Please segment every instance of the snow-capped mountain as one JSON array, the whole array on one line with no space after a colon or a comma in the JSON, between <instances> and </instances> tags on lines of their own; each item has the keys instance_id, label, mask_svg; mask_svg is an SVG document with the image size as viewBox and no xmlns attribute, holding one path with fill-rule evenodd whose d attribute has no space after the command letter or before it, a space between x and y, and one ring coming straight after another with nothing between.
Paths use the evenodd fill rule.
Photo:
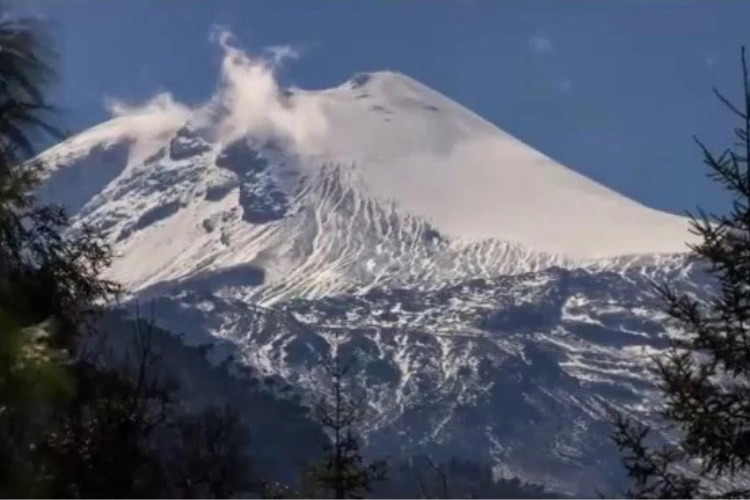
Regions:
<instances>
[{"instance_id":1,"label":"snow-capped mountain","mask_svg":"<svg viewBox=\"0 0 750 500\"><path fill-rule=\"evenodd\" d=\"M155 285L230 271L237 276L237 266L251 283L243 289L249 298L267 303L295 296L313 297L388 284L429 286L458 280L545 269L550 265L568 265L625 254L685 251L685 219L645 208L557 164L448 99L397 73L376 73L357 77L336 88L317 92L289 92L279 97L289 109L313 108L321 125L313 132L296 137L262 129L228 143L221 142L227 113L215 105L197 111L187 119L135 141L126 131L140 117L120 118L95 128L50 151L47 156L56 167L49 184L83 221L95 223L110 234L123 256L111 272L135 291Z\"/></svg>"},{"instance_id":2,"label":"snow-capped mountain","mask_svg":"<svg viewBox=\"0 0 750 500\"><path fill-rule=\"evenodd\" d=\"M502 472L545 482L567 491L591 494L593 473L614 460L603 416L607 404L645 414L652 397L646 363L670 335L648 280L665 276L687 288L698 288L697 272L686 257L687 223L683 218L646 208L554 162L456 103L402 74L382 72L358 75L336 88L314 91L280 88L266 78L254 93L228 80L213 100L197 109L162 104L126 113L78 135L44 153L49 175L41 196L68 206L75 219L99 227L119 252L109 276L125 284L134 298L154 298L162 325L197 342L210 338L228 339L236 358L305 390L315 391L321 357L327 353L332 333L337 332L361 360L356 382L373 407L367 433L373 450L407 454L420 451L492 461Z\"/></svg>"}]
</instances>

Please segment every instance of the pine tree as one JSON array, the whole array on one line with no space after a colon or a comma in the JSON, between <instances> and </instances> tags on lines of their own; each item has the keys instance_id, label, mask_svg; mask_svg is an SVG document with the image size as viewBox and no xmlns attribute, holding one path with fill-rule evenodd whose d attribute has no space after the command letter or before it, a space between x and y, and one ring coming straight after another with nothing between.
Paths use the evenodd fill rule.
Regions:
<instances>
[{"instance_id":1,"label":"pine tree","mask_svg":"<svg viewBox=\"0 0 750 500\"><path fill-rule=\"evenodd\" d=\"M46 27L35 18L12 16L5 3L0 3L0 126L0 305L24 327L52 319L56 321L55 342L70 348L70 343L91 316L96 304L113 297L120 289L113 283L100 278L100 274L111 262L112 252L91 227L80 223L74 230L63 207L40 202L34 194L42 182L45 164L35 157L43 135L59 140L64 135L56 125L56 109L47 102L46 97L51 84L55 82L57 55Z\"/></svg>"},{"instance_id":2,"label":"pine tree","mask_svg":"<svg viewBox=\"0 0 750 500\"><path fill-rule=\"evenodd\" d=\"M738 474L750 472L750 456L750 83L744 47L742 57L744 103L740 108L715 90L717 97L741 123L734 129L735 144L717 156L696 138L711 178L722 185L732 197L732 209L727 214L715 215L699 210L697 216L691 216L692 231L701 241L690 248L698 261L707 265L708 273L716 282L715 294L705 301L677 291L667 283L657 287L666 304L665 311L685 333L656 364L658 377L664 398L663 418L677 434L679 442L656 446L651 442L651 428L619 415L614 416L616 443L624 454L623 461L632 483L628 496L642 498L688 498L713 496L748 497L750 490L723 485L722 478L735 485Z\"/></svg>"},{"instance_id":3,"label":"pine tree","mask_svg":"<svg viewBox=\"0 0 750 500\"><path fill-rule=\"evenodd\" d=\"M50 84L54 82L56 55L48 33L37 19L12 16L5 2L0 4L0 165L0 358L0 492L4 495L44 494L43 467L36 447L49 427L56 422L61 402L72 393L74 382L67 369L74 331L78 331L78 323L93 304L115 290L115 286L98 278L98 271L109 262L109 248L98 241L90 230L84 227L76 237L66 234L69 224L62 208L39 203L32 193L40 184L43 165L33 159L42 134L61 135L54 125L54 108L44 100Z\"/></svg>"},{"instance_id":4,"label":"pine tree","mask_svg":"<svg viewBox=\"0 0 750 500\"><path fill-rule=\"evenodd\" d=\"M132 343L128 346L117 343L116 359L111 359L103 346L92 350L88 356L72 365L78 390L69 401L60 423L50 429L40 449L48 467L47 485L50 496L70 498L234 498L260 488L252 474L249 452L249 432L237 411L230 407L191 408L180 400L179 385L162 367L164 358L158 347L154 320L143 320L136 309L137 318L133 323Z\"/></svg>"},{"instance_id":5,"label":"pine tree","mask_svg":"<svg viewBox=\"0 0 750 500\"><path fill-rule=\"evenodd\" d=\"M44 479L44 465L34 446L53 423L56 415L54 410L70 398L74 389L73 379L64 366L67 358L64 352L52 349L47 342L52 325L44 324L24 329L19 327L8 313L0 312L0 465L0 497L25 496L47 496L48 492Z\"/></svg>"},{"instance_id":6,"label":"pine tree","mask_svg":"<svg viewBox=\"0 0 750 500\"><path fill-rule=\"evenodd\" d=\"M250 438L238 412L231 407L209 408L198 414L190 414L180 417L176 423L177 438L174 453L170 458L170 479L176 483L176 494L181 498L232 498L236 496L246 494L254 489L260 489L260 485L250 476L251 462L248 452Z\"/></svg>"},{"instance_id":7,"label":"pine tree","mask_svg":"<svg viewBox=\"0 0 750 500\"><path fill-rule=\"evenodd\" d=\"M355 359L343 360L340 352L341 342L340 335L336 333L329 358L323 367L330 382L330 393L320 398L314 409L316 419L329 434L331 441L326 447L324 462L307 471L306 478L313 491L305 493L320 495L324 498L363 498L371 492L375 483L386 479L388 466L385 461L379 460L367 463L362 454L362 442L358 430L365 416L366 406L364 398L355 398L347 391L346 380Z\"/></svg>"}]
</instances>

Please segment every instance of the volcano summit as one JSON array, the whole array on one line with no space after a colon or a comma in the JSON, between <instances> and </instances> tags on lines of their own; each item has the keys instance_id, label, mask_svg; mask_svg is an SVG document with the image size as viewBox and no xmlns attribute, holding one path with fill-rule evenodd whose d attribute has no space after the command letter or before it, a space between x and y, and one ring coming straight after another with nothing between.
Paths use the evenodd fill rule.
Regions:
<instances>
[{"instance_id":1,"label":"volcano summit","mask_svg":"<svg viewBox=\"0 0 750 500\"><path fill-rule=\"evenodd\" d=\"M125 284L132 298L156 300L160 324L191 342L212 339L229 342L238 360L265 374L281 377L304 394L312 394L334 332L360 360L354 379L372 405L366 433L371 450L401 455L423 452L472 458L494 464L496 470L581 495L615 476L617 458L607 437L606 408L613 406L648 420L654 397L646 356L665 347L670 334L649 284L652 278L667 277L682 288L699 290L699 274L686 256L687 220L645 207L551 160L458 104L406 76L391 72L362 73L334 88L315 91L279 88L270 69L228 47L219 93L206 104L193 110L162 96L144 108L122 108L115 118L66 141L42 154L50 169L41 196L67 205L75 220L98 226L119 254L108 276ZM238 75L255 82L249 88Z\"/></svg>"}]
</instances>

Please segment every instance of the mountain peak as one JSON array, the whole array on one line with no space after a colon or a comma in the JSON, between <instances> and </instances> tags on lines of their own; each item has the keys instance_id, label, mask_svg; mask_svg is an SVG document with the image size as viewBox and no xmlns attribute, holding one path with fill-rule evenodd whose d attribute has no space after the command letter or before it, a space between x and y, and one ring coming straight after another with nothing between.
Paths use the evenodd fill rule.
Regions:
<instances>
[{"instance_id":1,"label":"mountain peak","mask_svg":"<svg viewBox=\"0 0 750 500\"><path fill-rule=\"evenodd\" d=\"M360 88L369 85L391 81L392 82L414 82L414 80L400 72L388 70L378 70L380 71L366 72L360 72L355 74L344 83L352 88Z\"/></svg>"},{"instance_id":2,"label":"mountain peak","mask_svg":"<svg viewBox=\"0 0 750 500\"><path fill-rule=\"evenodd\" d=\"M295 91L282 96L276 87L266 85L263 92L235 93L194 110L167 103L120 117L82 133L45 154L52 167L44 195L73 205L72 215L105 229L123 257L114 267L116 276L135 288L241 267L254 287L262 282L268 296L327 293L386 284L434 284L459 279L529 271L552 265L633 254L672 253L686 251L687 223L683 218L649 209L568 169L506 133L450 99L399 73L383 71L356 75L341 86L323 91Z\"/></svg>"}]
</instances>

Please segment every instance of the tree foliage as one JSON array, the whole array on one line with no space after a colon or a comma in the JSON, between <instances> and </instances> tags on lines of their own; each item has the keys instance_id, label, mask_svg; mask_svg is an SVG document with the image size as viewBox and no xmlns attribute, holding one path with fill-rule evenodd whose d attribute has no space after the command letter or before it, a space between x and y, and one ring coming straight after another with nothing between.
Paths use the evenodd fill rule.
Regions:
<instances>
[{"instance_id":1,"label":"tree foliage","mask_svg":"<svg viewBox=\"0 0 750 500\"><path fill-rule=\"evenodd\" d=\"M120 362L108 360L103 364L101 355L82 360L73 365L79 390L64 413L62 424L47 436L42 449L53 473L50 478L52 496L74 498L149 498L174 497L197 498L230 498L252 490L250 459L247 454L249 439L242 421L231 408L207 408L201 411L189 410L179 402L176 384L161 371L161 355L153 346L154 325L152 321L135 321L132 346Z\"/></svg>"},{"instance_id":2,"label":"tree foliage","mask_svg":"<svg viewBox=\"0 0 750 500\"><path fill-rule=\"evenodd\" d=\"M307 487L312 490L305 493L326 498L362 498L371 493L376 483L385 480L388 470L387 463L382 460L367 462L363 456L361 439L359 429L365 416L366 404L364 399L355 397L347 391L346 380L355 359L342 359L339 349L341 340L337 333L331 352L331 356L324 365L325 372L330 382L329 393L320 398L314 408L314 413L318 422L329 433L331 440L325 449L325 457L323 462L312 467L306 473Z\"/></svg>"},{"instance_id":3,"label":"tree foliage","mask_svg":"<svg viewBox=\"0 0 750 500\"><path fill-rule=\"evenodd\" d=\"M44 494L43 465L40 460L37 446L48 428L56 422L61 403L73 393L75 382L67 369L73 345L71 341L84 314L96 302L115 290L114 286L98 278L98 273L108 262L109 248L98 241L86 227L74 238L66 234L69 223L62 208L39 203L32 194L42 179L43 164L32 160L40 133L58 134L52 122L53 109L45 100L46 91L54 79L54 51L44 28L36 19L11 17L6 5L0 5L0 336L0 461L0 491L9 495Z\"/></svg>"},{"instance_id":4,"label":"tree foliage","mask_svg":"<svg viewBox=\"0 0 750 500\"><path fill-rule=\"evenodd\" d=\"M12 17L5 4L0 4L0 130L0 306L12 314L22 327L53 319L57 322L55 333L59 345L69 344L96 305L113 297L119 289L115 284L100 277L101 272L111 263L111 250L90 227L79 223L74 229L63 207L40 202L34 194L44 178L45 164L35 157L42 132L57 139L63 136L55 124L55 108L45 101L50 85L56 81L56 55L47 28L36 18Z\"/></svg>"},{"instance_id":5,"label":"tree foliage","mask_svg":"<svg viewBox=\"0 0 750 500\"><path fill-rule=\"evenodd\" d=\"M508 479L496 477L490 465L467 460L452 459L448 461L438 462L427 456L415 456L396 464L390 470L388 481L375 488L374 494L379 498L513 498L517 499L528 498L561 498L540 485L525 483L516 478Z\"/></svg>"},{"instance_id":6,"label":"tree foliage","mask_svg":"<svg viewBox=\"0 0 750 500\"><path fill-rule=\"evenodd\" d=\"M48 343L51 327L49 323L23 329L6 313L0 312L0 465L0 496L24 495L29 496L43 495L47 493L42 480L42 464L34 447L56 416L55 408L66 401L73 391L73 381L64 366L67 359L65 353L54 349Z\"/></svg>"},{"instance_id":7,"label":"tree foliage","mask_svg":"<svg viewBox=\"0 0 750 500\"><path fill-rule=\"evenodd\" d=\"M686 334L673 342L666 355L658 360L656 367L664 402L662 416L679 438L678 442L655 445L650 441L651 429L620 415L615 416L615 442L623 452L624 464L633 484L628 496L641 498L748 497L750 490L735 487L739 474L748 472L750 457L750 84L744 47L742 57L744 101L739 107L716 90L716 95L740 123L734 130L734 144L717 155L696 138L711 179L722 185L731 197L732 209L725 214L713 214L699 210L691 219L692 231L701 240L690 249L715 281L715 292L707 301L676 291L670 284L660 284L657 288L664 300L666 312Z\"/></svg>"},{"instance_id":8,"label":"tree foliage","mask_svg":"<svg viewBox=\"0 0 750 500\"><path fill-rule=\"evenodd\" d=\"M58 78L56 67L58 59L49 31L40 19L32 17L21 17L11 15L7 2L3 1L0 5L0 87L0 177L5 176L13 169L35 155L40 133L58 137L62 134L55 124L56 110L46 99L48 89Z\"/></svg>"},{"instance_id":9,"label":"tree foliage","mask_svg":"<svg viewBox=\"0 0 750 500\"><path fill-rule=\"evenodd\" d=\"M172 448L169 471L171 478L175 483L175 493L182 498L227 498L260 489L261 483L258 479L251 477L252 463L248 452L250 440L249 433L236 410L228 406L223 407L212 407L199 414L187 414L176 421L175 430L177 439Z\"/></svg>"}]
</instances>

